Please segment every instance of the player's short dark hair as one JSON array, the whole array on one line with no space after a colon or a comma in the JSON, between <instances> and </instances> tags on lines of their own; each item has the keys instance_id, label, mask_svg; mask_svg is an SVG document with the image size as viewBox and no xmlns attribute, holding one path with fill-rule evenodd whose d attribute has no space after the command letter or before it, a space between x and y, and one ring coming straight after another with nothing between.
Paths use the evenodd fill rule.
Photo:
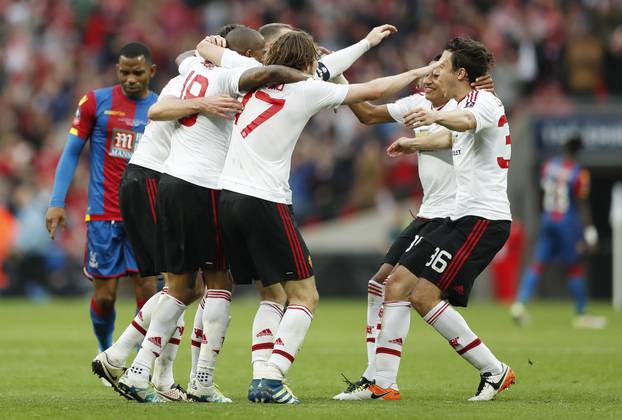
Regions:
<instances>
[{"instance_id":1,"label":"player's short dark hair","mask_svg":"<svg viewBox=\"0 0 622 420\"><path fill-rule=\"evenodd\" d=\"M119 53L119 57L134 58L144 56L146 62L150 64L152 63L152 57L150 49L145 45L141 43L137 42L133 42L125 45L120 49Z\"/></svg>"},{"instance_id":2,"label":"player's short dark hair","mask_svg":"<svg viewBox=\"0 0 622 420\"><path fill-rule=\"evenodd\" d=\"M493 54L482 43L469 38L453 38L446 43L444 50L452 52L452 67L454 71L463 68L466 70L470 82L475 82L475 79L488 73L494 61Z\"/></svg>"},{"instance_id":3,"label":"player's short dark hair","mask_svg":"<svg viewBox=\"0 0 622 420\"><path fill-rule=\"evenodd\" d=\"M218 30L217 35L218 35L224 38L233 30L237 28L246 27L246 25L234 23L229 24L225 25Z\"/></svg>"},{"instance_id":4,"label":"player's short dark hair","mask_svg":"<svg viewBox=\"0 0 622 420\"><path fill-rule=\"evenodd\" d=\"M568 139L564 145L564 151L569 154L573 156L577 155L583 148L584 147L582 139L579 135L574 135Z\"/></svg>"},{"instance_id":5,"label":"player's short dark hair","mask_svg":"<svg viewBox=\"0 0 622 420\"><path fill-rule=\"evenodd\" d=\"M271 41L284 29L294 30L294 26L284 23L269 23L260 27L258 30L264 38L267 43Z\"/></svg>"},{"instance_id":6,"label":"player's short dark hair","mask_svg":"<svg viewBox=\"0 0 622 420\"><path fill-rule=\"evenodd\" d=\"M266 65L276 64L286 66L303 71L313 64L318 56L316 48L312 36L303 31L293 31L285 34L277 39L272 45L268 51L264 63Z\"/></svg>"}]
</instances>

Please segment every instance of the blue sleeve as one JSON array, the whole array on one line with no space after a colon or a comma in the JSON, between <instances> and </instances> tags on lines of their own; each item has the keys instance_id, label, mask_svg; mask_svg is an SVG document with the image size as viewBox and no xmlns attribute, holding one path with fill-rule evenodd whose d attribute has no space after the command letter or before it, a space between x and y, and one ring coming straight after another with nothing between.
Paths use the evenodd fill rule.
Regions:
<instances>
[{"instance_id":1,"label":"blue sleeve","mask_svg":"<svg viewBox=\"0 0 622 420\"><path fill-rule=\"evenodd\" d=\"M70 134L58 164L56 172L50 204L53 207L64 207L65 203L65 198L70 185L78 163L81 152L86 142L77 136Z\"/></svg>"}]
</instances>

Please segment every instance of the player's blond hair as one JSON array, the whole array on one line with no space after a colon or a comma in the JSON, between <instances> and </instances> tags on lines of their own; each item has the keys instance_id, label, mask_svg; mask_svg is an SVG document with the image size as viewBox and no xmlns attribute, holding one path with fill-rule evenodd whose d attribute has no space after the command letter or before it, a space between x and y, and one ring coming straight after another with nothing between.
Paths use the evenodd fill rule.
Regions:
<instances>
[{"instance_id":1,"label":"player's blond hair","mask_svg":"<svg viewBox=\"0 0 622 420\"><path fill-rule=\"evenodd\" d=\"M274 64L287 66L293 68L303 71L307 70L312 65L318 56L316 48L312 36L303 31L291 31L278 38L272 45L268 51L264 62L265 66Z\"/></svg>"}]
</instances>

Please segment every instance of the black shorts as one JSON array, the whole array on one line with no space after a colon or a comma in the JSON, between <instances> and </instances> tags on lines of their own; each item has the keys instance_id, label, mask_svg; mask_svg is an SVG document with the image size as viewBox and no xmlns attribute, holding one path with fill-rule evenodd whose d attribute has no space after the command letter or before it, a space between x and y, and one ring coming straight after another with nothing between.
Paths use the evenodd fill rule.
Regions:
<instances>
[{"instance_id":1,"label":"black shorts","mask_svg":"<svg viewBox=\"0 0 622 420\"><path fill-rule=\"evenodd\" d=\"M238 284L246 284L258 279L266 286L285 281L305 279L314 276L310 254L294 219L291 206L264 200L254 197L223 190L220 197L220 222L227 256L234 281Z\"/></svg>"},{"instance_id":2,"label":"black shorts","mask_svg":"<svg viewBox=\"0 0 622 420\"><path fill-rule=\"evenodd\" d=\"M394 241L384 258L384 263L395 266L408 248L420 237L425 235L441 226L444 221L444 218L425 219L427 218L416 217L406 228L402 230L398 237Z\"/></svg>"},{"instance_id":3,"label":"black shorts","mask_svg":"<svg viewBox=\"0 0 622 420\"><path fill-rule=\"evenodd\" d=\"M157 232L157 209L156 200L159 180L162 173L138 165L128 164L123 174L119 190L119 203L126 233L130 242L141 276L151 276L158 275L161 270L159 263L161 259L161 252L158 247Z\"/></svg>"},{"instance_id":4,"label":"black shorts","mask_svg":"<svg viewBox=\"0 0 622 420\"><path fill-rule=\"evenodd\" d=\"M433 283L442 290L444 298L447 298L452 305L466 307L475 278L482 272L505 243L509 236L511 221L494 221L474 216L467 216L453 221L447 218L440 227L424 236L416 245L402 256L399 263L416 275Z\"/></svg>"},{"instance_id":5,"label":"black shorts","mask_svg":"<svg viewBox=\"0 0 622 420\"><path fill-rule=\"evenodd\" d=\"M160 240L163 252L163 271L176 274L190 273L200 269L211 271L225 271L227 267L220 231L218 225L218 199L220 191L199 186L167 174L162 174L159 185L158 195L159 227Z\"/></svg>"}]
</instances>

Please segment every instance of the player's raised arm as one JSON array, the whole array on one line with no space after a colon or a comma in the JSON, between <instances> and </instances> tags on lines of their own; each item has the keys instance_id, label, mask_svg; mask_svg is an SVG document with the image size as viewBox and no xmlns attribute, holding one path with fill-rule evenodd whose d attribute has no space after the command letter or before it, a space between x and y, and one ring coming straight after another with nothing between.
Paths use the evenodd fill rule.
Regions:
<instances>
[{"instance_id":1,"label":"player's raised arm","mask_svg":"<svg viewBox=\"0 0 622 420\"><path fill-rule=\"evenodd\" d=\"M239 85L239 91L249 91L265 85L294 83L310 78L309 74L300 71L286 66L278 65L267 65L269 66L257 67L248 69L240 76Z\"/></svg>"},{"instance_id":2,"label":"player's raised arm","mask_svg":"<svg viewBox=\"0 0 622 420\"><path fill-rule=\"evenodd\" d=\"M387 148L387 154L391 157L397 157L423 150L437 150L450 149L452 146L452 136L450 130L440 130L426 136L412 137L414 138L404 137L399 138Z\"/></svg>"},{"instance_id":3,"label":"player's raised arm","mask_svg":"<svg viewBox=\"0 0 622 420\"><path fill-rule=\"evenodd\" d=\"M226 49L226 42L224 38L216 35L217 36L209 36L204 39L197 44L196 50L200 56L209 61L221 67L221 60L224 53Z\"/></svg>"},{"instance_id":4,"label":"player's raised arm","mask_svg":"<svg viewBox=\"0 0 622 420\"><path fill-rule=\"evenodd\" d=\"M439 63L434 64L411 70L397 75L375 79L365 83L350 85L349 89L343 104L347 105L368 100L376 100L386 96L390 96L395 94L416 80L424 76L434 69Z\"/></svg>"},{"instance_id":5,"label":"player's raised arm","mask_svg":"<svg viewBox=\"0 0 622 420\"><path fill-rule=\"evenodd\" d=\"M365 38L357 43L343 49L331 53L321 58L318 67L318 77L326 81L340 75L353 65L353 63L361 57L365 52L381 43L386 38L397 31L396 26L385 24L380 26L373 28Z\"/></svg>"},{"instance_id":6,"label":"player's raised arm","mask_svg":"<svg viewBox=\"0 0 622 420\"><path fill-rule=\"evenodd\" d=\"M167 96L158 100L155 104L151 106L148 112L149 119L156 121L165 121L176 120L188 116L196 114L202 114L210 116L221 117L226 118L235 113L241 112L243 108L241 103L227 95L218 95L217 96L190 98L192 99L181 99L174 96Z\"/></svg>"}]
</instances>

